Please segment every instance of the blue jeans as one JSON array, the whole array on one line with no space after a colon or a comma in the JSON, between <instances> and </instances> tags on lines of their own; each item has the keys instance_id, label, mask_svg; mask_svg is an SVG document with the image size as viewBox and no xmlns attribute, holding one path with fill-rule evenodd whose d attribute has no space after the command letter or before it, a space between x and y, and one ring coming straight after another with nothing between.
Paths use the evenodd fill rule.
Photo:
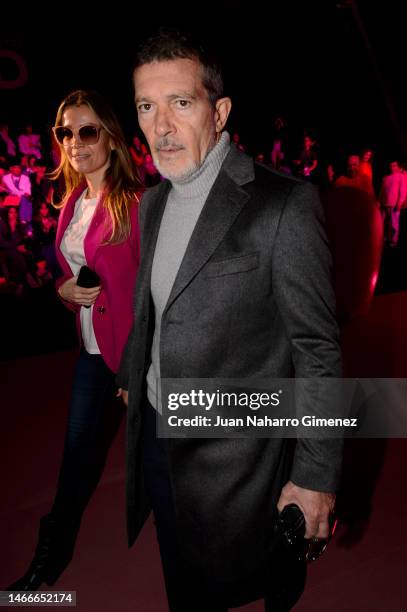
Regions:
<instances>
[{"instance_id":1,"label":"blue jeans","mask_svg":"<svg viewBox=\"0 0 407 612\"><path fill-rule=\"evenodd\" d=\"M115 395L114 373L109 369L100 355L91 355L82 348L76 365L62 461L55 500L51 512L52 517L63 525L75 525L76 534L83 512L100 479L106 460L109 447L118 429L124 410L120 401L120 408L117 404L120 400L115 400L116 405L112 406Z\"/></svg>"}]
</instances>

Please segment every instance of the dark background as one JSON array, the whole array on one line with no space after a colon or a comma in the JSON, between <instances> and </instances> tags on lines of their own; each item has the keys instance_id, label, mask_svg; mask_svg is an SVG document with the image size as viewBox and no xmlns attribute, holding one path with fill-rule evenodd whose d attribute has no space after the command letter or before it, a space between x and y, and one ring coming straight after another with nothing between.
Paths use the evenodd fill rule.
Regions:
<instances>
[{"instance_id":1,"label":"dark background","mask_svg":"<svg viewBox=\"0 0 407 612\"><path fill-rule=\"evenodd\" d=\"M0 48L17 51L27 62L28 79L23 88L0 91L2 97L0 119L18 128L29 121L47 138L59 103L68 92L77 88L95 88L108 98L118 113L130 140L136 128L131 76L133 58L138 41L160 25L180 26L194 30L203 35L216 46L225 66L227 89L235 104L228 129L238 129L250 152L268 151L273 117L280 112L287 117L293 140L300 144L304 127L314 129L326 161L337 161L354 149L357 153L365 145L372 146L376 153L376 164L383 164L390 157L407 158L405 143L407 97L405 91L406 70L405 51L407 26L400 13L402 2L356 2L357 11L345 0L338 2L331 0L309 2L234 0L213 2L125 3L118 0L108 4L58 3L52 12L39 4L9 6L2 16ZM0 62L0 78L6 80L15 77L15 66L3 58Z\"/></svg>"},{"instance_id":2,"label":"dark background","mask_svg":"<svg viewBox=\"0 0 407 612\"><path fill-rule=\"evenodd\" d=\"M281 112L287 117L293 143L300 145L304 128L313 128L319 140L321 162L333 162L339 172L347 154L368 145L374 147L376 188L390 158L407 158L404 142L407 121L406 64L405 53L407 27L398 2L358 1L356 11L344 0L260 2L253 0L235 0L211 2L127 3L117 0L109 4L57 3L51 9L44 4L26 4L11 0L1 13L0 34L0 121L10 123L13 138L26 123L33 123L34 130L41 132L45 151L50 147L50 131L59 103L74 88L96 88L109 100L119 115L129 142L137 127L131 78L134 55L139 41L162 25L192 29L214 44L224 64L226 76L226 93L232 96L234 106L229 124L229 131L237 129L250 153L269 152L271 144L272 119ZM69 348L76 343L73 318L50 289L28 292L23 301L12 295L0 295L2 318L9 322L3 330L0 359ZM17 90L3 87L17 75L15 64L1 56L1 50L14 51L25 60L28 74L26 84ZM391 260L383 269L391 272L388 286L379 283L381 290L400 290L401 270L405 268L401 257L398 266Z\"/></svg>"}]
</instances>

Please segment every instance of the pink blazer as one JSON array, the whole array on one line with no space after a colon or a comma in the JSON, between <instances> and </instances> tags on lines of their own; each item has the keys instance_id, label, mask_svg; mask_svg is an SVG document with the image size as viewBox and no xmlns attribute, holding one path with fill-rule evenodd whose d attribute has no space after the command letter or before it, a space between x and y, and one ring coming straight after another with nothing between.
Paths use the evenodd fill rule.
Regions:
<instances>
[{"instance_id":1,"label":"pink blazer","mask_svg":"<svg viewBox=\"0 0 407 612\"><path fill-rule=\"evenodd\" d=\"M84 248L87 265L100 276L102 289L93 307L93 325L96 339L104 361L113 372L118 372L121 356L134 319L132 303L134 287L139 263L139 241L138 204L133 205L131 212L131 235L126 241L115 245L101 245L110 232L111 223L103 208L103 195L98 202L84 242ZM86 187L84 183L75 190L62 210L59 219L56 237L56 254L63 273L56 283L57 288L74 275L60 249L61 241L73 215L76 201ZM64 302L66 306L77 313L77 326L80 336L80 307Z\"/></svg>"}]
</instances>

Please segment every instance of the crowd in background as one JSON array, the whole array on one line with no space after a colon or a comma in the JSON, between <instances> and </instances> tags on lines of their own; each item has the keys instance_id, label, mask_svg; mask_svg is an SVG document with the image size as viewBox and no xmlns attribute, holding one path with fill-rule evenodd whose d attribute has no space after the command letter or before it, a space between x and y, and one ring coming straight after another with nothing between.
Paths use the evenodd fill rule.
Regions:
<instances>
[{"instance_id":1,"label":"crowd in background","mask_svg":"<svg viewBox=\"0 0 407 612\"><path fill-rule=\"evenodd\" d=\"M53 206L64 186L54 186L48 175L57 164L56 151L51 147L43 147L41 135L34 132L32 125L27 125L19 133L4 123L0 125L0 292L11 292L19 296L26 292L52 283L59 273L54 246L58 214L58 209ZM332 163L321 150L312 130L304 130L301 142L293 142L285 118L279 116L274 119L267 151L248 151L258 162L281 172L296 175L323 188L353 187L364 191L374 196L381 211L384 225L385 247L393 248L398 246L400 237L400 217L407 209L407 167L405 161L393 156L384 161L385 172L379 171L375 162L375 151L367 146L361 151L349 150L348 155L338 162ZM147 189L161 181L161 177L154 164L152 156L140 136L136 134L130 143L129 150L142 182ZM234 144L242 150L247 150L238 132L234 131L231 136Z\"/></svg>"}]
</instances>

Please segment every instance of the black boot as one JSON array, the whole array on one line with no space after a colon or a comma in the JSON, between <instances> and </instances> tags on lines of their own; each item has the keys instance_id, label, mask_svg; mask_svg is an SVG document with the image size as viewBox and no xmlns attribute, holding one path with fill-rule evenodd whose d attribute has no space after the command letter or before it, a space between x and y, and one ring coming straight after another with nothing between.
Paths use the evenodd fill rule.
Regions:
<instances>
[{"instance_id":1,"label":"black boot","mask_svg":"<svg viewBox=\"0 0 407 612\"><path fill-rule=\"evenodd\" d=\"M22 591L37 590L44 582L49 586L53 585L67 566L72 558L74 546L78 530L78 527L71 526L67 529L67 525L57 521L50 515L45 515L40 521L39 537L38 542L33 559L27 571L22 577L7 588L7 591Z\"/></svg>"}]
</instances>

